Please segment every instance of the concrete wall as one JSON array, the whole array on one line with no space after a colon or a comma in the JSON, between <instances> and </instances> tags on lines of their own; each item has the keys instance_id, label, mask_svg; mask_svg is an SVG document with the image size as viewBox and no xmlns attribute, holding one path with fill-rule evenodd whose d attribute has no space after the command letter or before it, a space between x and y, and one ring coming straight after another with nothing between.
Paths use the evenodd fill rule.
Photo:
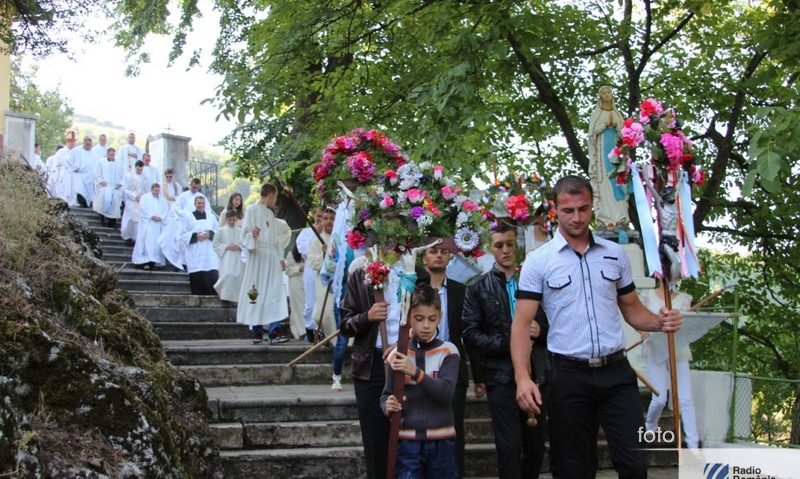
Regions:
<instances>
[{"instance_id":1,"label":"concrete wall","mask_svg":"<svg viewBox=\"0 0 800 479\"><path fill-rule=\"evenodd\" d=\"M175 170L175 178L183 188L188 186L189 160L189 143L192 138L164 133L163 133L149 137L149 150L152 160L151 164L158 169L162 176L159 180L163 182L163 173L168 168Z\"/></svg>"},{"instance_id":2,"label":"concrete wall","mask_svg":"<svg viewBox=\"0 0 800 479\"><path fill-rule=\"evenodd\" d=\"M5 114L5 134L3 139L4 143L3 148L5 156L0 161L9 161L19 163L32 165L34 153L36 116L6 111Z\"/></svg>"}]
</instances>

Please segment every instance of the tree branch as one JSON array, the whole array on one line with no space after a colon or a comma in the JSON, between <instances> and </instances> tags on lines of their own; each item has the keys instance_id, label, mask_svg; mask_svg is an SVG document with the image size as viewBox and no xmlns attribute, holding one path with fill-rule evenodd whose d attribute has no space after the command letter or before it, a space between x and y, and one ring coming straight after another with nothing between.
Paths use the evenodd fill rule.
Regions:
<instances>
[{"instance_id":1,"label":"tree branch","mask_svg":"<svg viewBox=\"0 0 800 479\"><path fill-rule=\"evenodd\" d=\"M733 236L748 238L755 238L764 239L762 238L773 239L788 240L792 241L798 238L794 235L782 234L771 234L745 231L732 228L713 226L702 226L696 231L699 232L705 231L729 234Z\"/></svg>"}]
</instances>

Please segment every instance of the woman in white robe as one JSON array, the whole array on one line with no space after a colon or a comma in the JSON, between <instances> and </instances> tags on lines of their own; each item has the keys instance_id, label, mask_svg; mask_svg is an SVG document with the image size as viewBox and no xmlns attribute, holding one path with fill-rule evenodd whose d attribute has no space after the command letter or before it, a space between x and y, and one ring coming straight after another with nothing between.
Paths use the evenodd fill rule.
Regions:
<instances>
[{"instance_id":1,"label":"woman in white robe","mask_svg":"<svg viewBox=\"0 0 800 479\"><path fill-rule=\"evenodd\" d=\"M213 286L222 301L238 302L242 281L242 273L244 265L241 259L241 227L237 225L238 216L234 210L224 216L226 224L217 231L213 241L214 249L220 259L219 279Z\"/></svg>"},{"instance_id":2,"label":"woman in white robe","mask_svg":"<svg viewBox=\"0 0 800 479\"><path fill-rule=\"evenodd\" d=\"M237 323L253 325L254 341L259 342L263 339L263 326L286 319L288 315L288 306L283 281L283 274L281 267L283 252L291 240L291 230L284 220L276 218L271 209L275 204L277 197L277 189L272 185L267 184L262 187L261 198L259 202L247 208L242 229L242 243L249 256L245 266L237 311ZM258 295L252 303L247 294L255 286Z\"/></svg>"},{"instance_id":3,"label":"woman in white robe","mask_svg":"<svg viewBox=\"0 0 800 479\"><path fill-rule=\"evenodd\" d=\"M116 226L116 221L121 217L121 206L122 202L125 172L123 163L115 159L115 149L109 148L106 153L106 157L98 161L95 172L96 189L97 193L94 199L93 206L94 211L101 215L103 225L112 227Z\"/></svg>"},{"instance_id":4,"label":"woman in white robe","mask_svg":"<svg viewBox=\"0 0 800 479\"><path fill-rule=\"evenodd\" d=\"M160 187L157 183L152 185L150 194L143 195L140 200L139 205L140 218L135 246L132 255L132 264L143 265L143 269L149 270L156 266L165 266L165 258L159 243L159 238L163 230L165 219L169 211L169 207L166 201L160 194Z\"/></svg>"},{"instance_id":5,"label":"woman in white robe","mask_svg":"<svg viewBox=\"0 0 800 479\"><path fill-rule=\"evenodd\" d=\"M122 216L121 229L121 235L123 239L131 241L135 240L137 236L137 230L139 219L139 201L142 196L147 193L148 189L145 178L142 174L143 166L143 162L137 161L133 172L128 173L125 179L125 185L123 190L125 205Z\"/></svg>"}]
</instances>

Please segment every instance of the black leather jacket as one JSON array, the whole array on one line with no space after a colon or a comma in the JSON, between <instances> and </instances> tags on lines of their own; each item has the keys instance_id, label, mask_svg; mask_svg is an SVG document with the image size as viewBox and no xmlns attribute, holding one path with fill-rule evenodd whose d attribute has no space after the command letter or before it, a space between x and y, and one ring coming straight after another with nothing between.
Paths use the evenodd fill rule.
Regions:
<instances>
[{"instance_id":1,"label":"black leather jacket","mask_svg":"<svg viewBox=\"0 0 800 479\"><path fill-rule=\"evenodd\" d=\"M380 322L368 321L367 314L374 302L374 296L372 290L364 285L364 270L360 268L349 275L345 292L340 309L341 316L340 333L347 337L355 337L351 352L352 377L364 380L379 379L370 377L373 365L373 360L376 340L378 335Z\"/></svg>"}]
</instances>

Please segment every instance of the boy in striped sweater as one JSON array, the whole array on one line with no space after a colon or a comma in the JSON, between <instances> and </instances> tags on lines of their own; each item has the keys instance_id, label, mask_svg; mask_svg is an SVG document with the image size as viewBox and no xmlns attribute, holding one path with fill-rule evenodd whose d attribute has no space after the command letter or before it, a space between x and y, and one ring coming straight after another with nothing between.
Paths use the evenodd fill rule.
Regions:
<instances>
[{"instance_id":1,"label":"boy in striped sweater","mask_svg":"<svg viewBox=\"0 0 800 479\"><path fill-rule=\"evenodd\" d=\"M402 419L397 452L397 479L426 478L446 479L457 478L455 458L455 437L454 420L451 403L458 375L459 357L456 345L436 338L441 315L441 306L438 292L428 284L419 284L411 297L410 317L412 337L407 356L393 350L387 358L386 382L381 399L381 406L385 414L402 410ZM392 371L401 371L406 374L405 399L403 404L392 395Z\"/></svg>"}]
</instances>

